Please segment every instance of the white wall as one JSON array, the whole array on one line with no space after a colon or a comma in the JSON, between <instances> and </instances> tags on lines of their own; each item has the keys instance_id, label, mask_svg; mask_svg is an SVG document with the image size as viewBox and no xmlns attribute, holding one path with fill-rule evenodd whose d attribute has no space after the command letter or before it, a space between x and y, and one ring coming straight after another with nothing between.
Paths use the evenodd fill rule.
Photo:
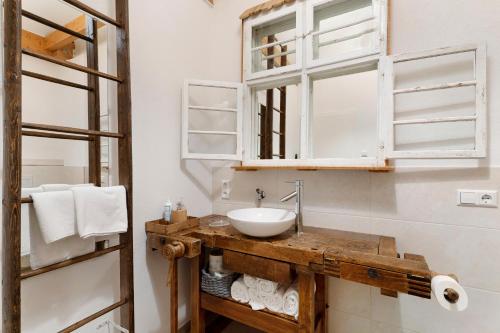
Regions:
<instances>
[{"instance_id":1,"label":"white wall","mask_svg":"<svg viewBox=\"0 0 500 333\"><path fill-rule=\"evenodd\" d=\"M286 180L305 179L305 224L323 227L396 236L399 252L424 254L431 268L442 273L456 273L469 294L470 306L464 313L450 313L440 308L436 302L403 295L396 299L381 296L378 289L330 278L329 313L330 332L340 333L397 332L413 333L470 332L492 333L500 331L500 281L497 277L500 272L500 265L494 255L500 246L500 209L468 208L456 207L456 190L462 188L499 190L500 178L500 136L500 49L498 27L500 4L495 1L450 0L436 1L426 0L418 1L403 0L393 1L392 44L395 53L416 51L472 42L488 41L488 96L490 132L489 158L480 162L480 168L467 169L462 166L478 164L458 161L438 162L407 162L394 173L382 174L355 172L302 172L284 171L234 172L228 168L217 168L213 177L214 212L222 213L235 208L253 206L256 186L268 192L263 205L279 206L279 197L292 190ZM231 200L220 200L221 179L232 179ZM232 8L226 15L236 15L247 6L242 5L240 9ZM225 1L221 1L221 11L229 10ZM423 168L422 164L439 166L434 168ZM233 30L238 30L238 25L234 24Z\"/></svg>"},{"instance_id":2,"label":"white wall","mask_svg":"<svg viewBox=\"0 0 500 333\"><path fill-rule=\"evenodd\" d=\"M157 254L150 253L147 249L143 222L161 217L162 206L167 199L174 200L183 197L190 214L197 216L211 213L211 172L209 164L193 161L181 162L180 157L181 91L184 79L238 80L239 76L239 45L238 40L239 28L234 31L219 23L225 20L221 11L231 1L219 2L213 10L205 1L168 0L149 0L146 5L141 1L130 1L132 92L133 118L134 192L134 240L136 320L136 331L156 333L169 331L169 293L166 283L168 261ZM180 280L184 286L181 291L179 313L182 322L186 322L186 312L189 307L188 297L182 296L189 292L189 275L183 267ZM234 23L238 27L238 19L234 16Z\"/></svg>"}]
</instances>

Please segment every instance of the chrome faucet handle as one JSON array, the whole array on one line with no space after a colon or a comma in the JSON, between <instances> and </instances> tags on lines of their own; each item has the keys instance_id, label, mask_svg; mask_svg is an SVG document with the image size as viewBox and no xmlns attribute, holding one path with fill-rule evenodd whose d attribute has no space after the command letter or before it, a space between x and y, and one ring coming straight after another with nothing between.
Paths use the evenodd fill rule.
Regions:
<instances>
[{"instance_id":1,"label":"chrome faucet handle","mask_svg":"<svg viewBox=\"0 0 500 333\"><path fill-rule=\"evenodd\" d=\"M266 196L265 192L259 188L257 188L256 191L257 195L257 199L260 200L264 199Z\"/></svg>"}]
</instances>

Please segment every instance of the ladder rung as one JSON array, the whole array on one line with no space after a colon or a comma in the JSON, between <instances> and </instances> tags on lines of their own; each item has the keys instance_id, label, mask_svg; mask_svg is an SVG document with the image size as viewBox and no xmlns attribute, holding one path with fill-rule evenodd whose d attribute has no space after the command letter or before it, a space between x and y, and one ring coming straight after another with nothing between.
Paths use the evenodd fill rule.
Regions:
<instances>
[{"instance_id":1,"label":"ladder rung","mask_svg":"<svg viewBox=\"0 0 500 333\"><path fill-rule=\"evenodd\" d=\"M28 204L33 203L33 199L31 197L27 197L25 198L21 198L21 203L24 204Z\"/></svg>"},{"instance_id":2,"label":"ladder rung","mask_svg":"<svg viewBox=\"0 0 500 333\"><path fill-rule=\"evenodd\" d=\"M63 261L52 265L33 270L29 269L21 272L21 279L25 279L53 271L92 259L102 256L115 251L120 250L125 248L125 244L121 244L101 250L99 250L80 256Z\"/></svg>"},{"instance_id":3,"label":"ladder rung","mask_svg":"<svg viewBox=\"0 0 500 333\"><path fill-rule=\"evenodd\" d=\"M273 130L273 133L279 135L279 136L283 136L284 134L278 131Z\"/></svg>"},{"instance_id":4,"label":"ladder rung","mask_svg":"<svg viewBox=\"0 0 500 333\"><path fill-rule=\"evenodd\" d=\"M93 42L93 39L87 36L75 31L63 26L44 18L32 13L25 10L22 10L22 15L30 19L42 24L53 28L80 39L84 40L88 42Z\"/></svg>"},{"instance_id":5,"label":"ladder rung","mask_svg":"<svg viewBox=\"0 0 500 333\"><path fill-rule=\"evenodd\" d=\"M106 137L119 138L123 138L124 136L123 134L110 132L106 132L91 130L82 129L67 127L40 124L28 123L23 122L21 127L28 129L42 130L45 131L56 132L74 134L82 135L95 136Z\"/></svg>"},{"instance_id":6,"label":"ladder rung","mask_svg":"<svg viewBox=\"0 0 500 333\"><path fill-rule=\"evenodd\" d=\"M113 25L118 27L122 27L121 26L117 21L102 13L97 11L94 9L79 1L75 0L61 0L93 16Z\"/></svg>"},{"instance_id":7,"label":"ladder rung","mask_svg":"<svg viewBox=\"0 0 500 333\"><path fill-rule=\"evenodd\" d=\"M32 131L27 131L23 130L22 133L23 136L39 137L48 138L60 139L71 140L92 141L95 139L93 137L83 136L72 135L55 133L46 132Z\"/></svg>"},{"instance_id":8,"label":"ladder rung","mask_svg":"<svg viewBox=\"0 0 500 333\"><path fill-rule=\"evenodd\" d=\"M55 57L46 55L36 52L23 48L22 53L33 57L47 61L53 63L75 70L87 73L88 74L95 75L107 79L121 83L122 80L115 76L92 69L85 66L80 65L67 61L61 60Z\"/></svg>"},{"instance_id":9,"label":"ladder rung","mask_svg":"<svg viewBox=\"0 0 500 333\"><path fill-rule=\"evenodd\" d=\"M81 327L110 312L128 303L128 299L124 299L107 307L71 325L64 329L59 331L59 333L67 333L72 332Z\"/></svg>"},{"instance_id":10,"label":"ladder rung","mask_svg":"<svg viewBox=\"0 0 500 333\"><path fill-rule=\"evenodd\" d=\"M273 107L274 111L275 111L281 114L284 112L279 109L275 107Z\"/></svg>"},{"instance_id":11,"label":"ladder rung","mask_svg":"<svg viewBox=\"0 0 500 333\"><path fill-rule=\"evenodd\" d=\"M22 74L30 77L59 84L76 88L85 90L92 91L93 89L87 86L60 79L45 75L29 71L23 70L22 69Z\"/></svg>"}]
</instances>

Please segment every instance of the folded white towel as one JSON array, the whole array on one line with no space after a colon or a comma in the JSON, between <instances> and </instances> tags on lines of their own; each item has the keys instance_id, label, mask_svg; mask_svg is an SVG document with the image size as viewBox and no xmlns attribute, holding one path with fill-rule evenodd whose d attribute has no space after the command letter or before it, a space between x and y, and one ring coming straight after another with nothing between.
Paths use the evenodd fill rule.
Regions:
<instances>
[{"instance_id":1,"label":"folded white towel","mask_svg":"<svg viewBox=\"0 0 500 333\"><path fill-rule=\"evenodd\" d=\"M299 296L297 283L293 284L288 288L284 294L284 299L283 310L286 315L292 316L296 318L297 319L298 318L299 310Z\"/></svg>"},{"instance_id":2,"label":"folded white towel","mask_svg":"<svg viewBox=\"0 0 500 333\"><path fill-rule=\"evenodd\" d=\"M243 277L241 277L232 283L231 288L231 297L237 301L243 303L248 303L249 301L249 296L248 287L244 284Z\"/></svg>"},{"instance_id":3,"label":"folded white towel","mask_svg":"<svg viewBox=\"0 0 500 333\"><path fill-rule=\"evenodd\" d=\"M257 278L247 274L244 274L243 277L245 285L249 288L257 288Z\"/></svg>"},{"instance_id":4,"label":"folded white towel","mask_svg":"<svg viewBox=\"0 0 500 333\"><path fill-rule=\"evenodd\" d=\"M279 283L272 281L258 278L257 281L257 287L259 292L261 296L266 295L271 295L275 293L278 288Z\"/></svg>"},{"instance_id":5,"label":"folded white towel","mask_svg":"<svg viewBox=\"0 0 500 333\"><path fill-rule=\"evenodd\" d=\"M76 234L76 227L75 208L73 194L71 191L54 191L50 192L32 193L31 195L33 203L43 239L48 244Z\"/></svg>"},{"instance_id":6,"label":"folded white towel","mask_svg":"<svg viewBox=\"0 0 500 333\"><path fill-rule=\"evenodd\" d=\"M268 295L262 296L262 298L267 309L271 311L279 313L283 313L284 297L284 295L287 289L286 286L280 286L276 291L275 293Z\"/></svg>"},{"instance_id":7,"label":"folded white towel","mask_svg":"<svg viewBox=\"0 0 500 333\"><path fill-rule=\"evenodd\" d=\"M21 256L29 255L30 251L30 234L29 230L30 226L30 219L36 219L35 211L32 204L23 204L21 207ZM35 187L33 188L22 188L21 193L21 197L25 198L30 197L32 193L42 192L42 187Z\"/></svg>"},{"instance_id":8,"label":"folded white towel","mask_svg":"<svg viewBox=\"0 0 500 333\"><path fill-rule=\"evenodd\" d=\"M72 187L71 189L74 195L76 214L77 227L80 237L84 238L96 236L100 236L126 232L128 228L126 196L126 189L122 186L115 186L113 187Z\"/></svg>"},{"instance_id":9,"label":"folded white towel","mask_svg":"<svg viewBox=\"0 0 500 333\"><path fill-rule=\"evenodd\" d=\"M44 242L35 214L32 214L30 221L30 264L32 269L36 269L69 259L95 251L95 242L94 238L82 239L78 236L73 236L48 244Z\"/></svg>"},{"instance_id":10,"label":"folded white towel","mask_svg":"<svg viewBox=\"0 0 500 333\"><path fill-rule=\"evenodd\" d=\"M248 289L249 295L249 305L250 305L252 309L256 311L265 309L265 306L257 288L250 288Z\"/></svg>"}]
</instances>

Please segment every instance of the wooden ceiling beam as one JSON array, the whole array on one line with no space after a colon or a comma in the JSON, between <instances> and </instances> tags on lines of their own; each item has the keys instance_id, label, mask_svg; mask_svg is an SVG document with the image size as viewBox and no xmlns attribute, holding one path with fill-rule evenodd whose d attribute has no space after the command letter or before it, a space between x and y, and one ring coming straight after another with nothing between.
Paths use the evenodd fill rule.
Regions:
<instances>
[{"instance_id":1,"label":"wooden ceiling beam","mask_svg":"<svg viewBox=\"0 0 500 333\"><path fill-rule=\"evenodd\" d=\"M56 30L44 37L27 30L22 30L22 48L58 58L62 60L69 60L74 57L75 43L76 37L58 30ZM86 34L87 30L86 25L86 15L81 15L65 25L65 27L82 34ZM98 21L98 28L104 27L104 23Z\"/></svg>"},{"instance_id":2,"label":"wooden ceiling beam","mask_svg":"<svg viewBox=\"0 0 500 333\"><path fill-rule=\"evenodd\" d=\"M47 41L45 37L39 35L32 32L26 30L22 30L22 47L29 50L47 55L56 57L62 60L68 60L73 58L75 46L74 42L65 45L59 49L53 51L47 50Z\"/></svg>"},{"instance_id":3,"label":"wooden ceiling beam","mask_svg":"<svg viewBox=\"0 0 500 333\"><path fill-rule=\"evenodd\" d=\"M55 51L65 47L73 42L77 39L75 36L70 35L58 30L54 31L45 37L47 42L47 49L51 51ZM83 34L87 34L86 19L86 15L82 15L65 25L65 27L79 33ZM104 27L104 23L98 21L98 28Z\"/></svg>"}]
</instances>

